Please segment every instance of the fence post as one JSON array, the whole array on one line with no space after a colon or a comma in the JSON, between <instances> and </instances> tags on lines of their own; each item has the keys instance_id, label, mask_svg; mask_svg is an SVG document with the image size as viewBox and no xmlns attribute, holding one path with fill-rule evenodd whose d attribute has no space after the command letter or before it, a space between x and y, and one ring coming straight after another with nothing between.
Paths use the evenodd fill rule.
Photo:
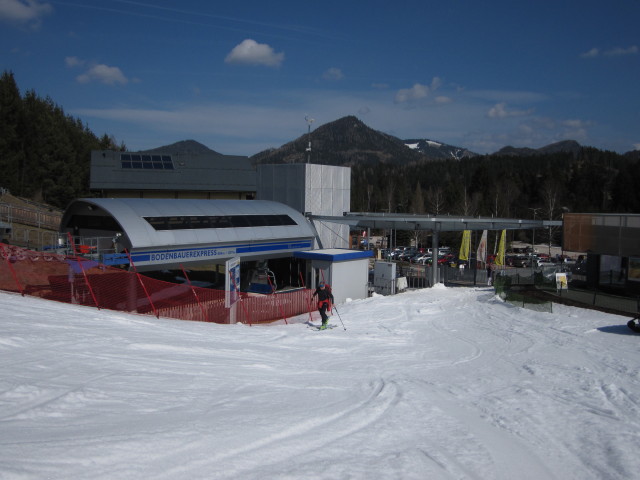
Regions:
<instances>
[{"instance_id":1,"label":"fence post","mask_svg":"<svg viewBox=\"0 0 640 480\"><path fill-rule=\"evenodd\" d=\"M75 247L75 243L72 236L70 232L67 232L71 243L76 260L80 266L85 282L88 288L95 305L99 310L100 307L95 296L93 289L91 286L86 273L82 264L82 261L78 255Z\"/></svg>"},{"instance_id":2,"label":"fence post","mask_svg":"<svg viewBox=\"0 0 640 480\"><path fill-rule=\"evenodd\" d=\"M311 297L310 296L307 302L308 310L309 315L310 323L312 323L311 302ZM300 277L302 286L306 289L306 287L302 274L302 272L299 272ZM640 298L639 301L640 303Z\"/></svg>"},{"instance_id":3,"label":"fence post","mask_svg":"<svg viewBox=\"0 0 640 480\"><path fill-rule=\"evenodd\" d=\"M142 287L156 317L159 318L159 313L156 309L143 281L142 281L141 277L136 268L133 262L129 252L126 248L124 250L129 260L130 264L133 268L135 274L139 282Z\"/></svg>"},{"instance_id":4,"label":"fence post","mask_svg":"<svg viewBox=\"0 0 640 480\"><path fill-rule=\"evenodd\" d=\"M196 300L203 314L205 321L209 322L208 316L205 310L203 305L201 303L196 291L195 290L191 283L190 279L187 274L182 264L180 264L181 269Z\"/></svg>"},{"instance_id":5,"label":"fence post","mask_svg":"<svg viewBox=\"0 0 640 480\"><path fill-rule=\"evenodd\" d=\"M267 272L267 278L270 286L272 290L272 295L274 295L276 300L276 303L280 310L283 317L283 319L287 325L289 325L288 324L284 310L281 305L279 301L279 297L277 295L275 290L275 286L273 285L270 277Z\"/></svg>"},{"instance_id":6,"label":"fence post","mask_svg":"<svg viewBox=\"0 0 640 480\"><path fill-rule=\"evenodd\" d=\"M25 294L24 290L21 285L18 278L16 273L10 260L10 251L8 248L5 250L4 244L1 248L2 248L3 253L6 257L7 265L11 272L15 282L22 296L26 295Z\"/></svg>"}]
</instances>

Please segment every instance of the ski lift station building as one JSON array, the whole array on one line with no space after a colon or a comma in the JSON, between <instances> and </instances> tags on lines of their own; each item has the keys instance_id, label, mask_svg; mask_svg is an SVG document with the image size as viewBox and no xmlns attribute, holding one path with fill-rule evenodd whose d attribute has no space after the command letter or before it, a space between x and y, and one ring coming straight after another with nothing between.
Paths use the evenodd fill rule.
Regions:
<instances>
[{"instance_id":1,"label":"ski lift station building","mask_svg":"<svg viewBox=\"0 0 640 480\"><path fill-rule=\"evenodd\" d=\"M274 272L278 286L299 286L303 275L305 285L315 286L316 282L332 276L325 264L320 272L310 258L299 254L314 250L317 234L314 226L302 213L282 203L265 200L225 200L122 198L75 199L67 208L61 222L61 232L71 234L104 264L110 265L129 264L129 258L137 270L148 272L187 269L201 267L204 274L225 275L219 269L227 260L238 257L245 266L241 268L243 289L260 293L270 293L271 285L266 282L259 282L257 276L265 271ZM367 262L371 252L361 252L356 256L332 255L337 262L357 260ZM366 292L366 269L357 268L357 275L362 277L363 291ZM250 290L252 286L262 285L262 290Z\"/></svg>"},{"instance_id":2,"label":"ski lift station building","mask_svg":"<svg viewBox=\"0 0 640 480\"><path fill-rule=\"evenodd\" d=\"M104 198L100 199L77 199L67 208L61 222L63 232L70 232L76 237L97 239L95 250L103 252L111 250L111 254L103 254L104 264L114 264L125 263L120 252L129 251L133 263L138 270L164 269L215 263L220 259L239 257L243 260L268 259L286 252L309 250L313 247L314 233L309 223L302 214L285 205L270 201L171 199Z\"/></svg>"},{"instance_id":3,"label":"ski lift station building","mask_svg":"<svg viewBox=\"0 0 640 480\"><path fill-rule=\"evenodd\" d=\"M148 273L185 268L204 272L213 270L219 284L226 260L237 257L241 260L242 288L247 291L257 272L274 271L278 287L305 285L313 287L321 280L329 282L334 277L332 264L341 264L340 279L351 271L346 265L361 262L367 265L372 252L362 251L355 256L348 249L349 226L309 221L309 215L341 215L350 209L350 168L311 164L261 165L250 176L247 158L219 160L229 169L241 168L230 175L203 180L204 160L210 161L213 154L176 154L160 156L164 168L156 168L153 155L147 155L153 168L127 163L134 153L92 151L91 186L97 194L114 198L79 198L68 206L62 218L60 232L71 233L80 243L87 244L92 254L107 265L129 265L128 251L135 269ZM358 278L349 283L362 285L362 293L349 292L351 298L366 298L367 269L359 266L353 270ZM324 247L332 250L330 265L314 256L299 256L303 252L321 252ZM215 189L204 196L199 189ZM343 248L348 256L340 255Z\"/></svg>"}]
</instances>

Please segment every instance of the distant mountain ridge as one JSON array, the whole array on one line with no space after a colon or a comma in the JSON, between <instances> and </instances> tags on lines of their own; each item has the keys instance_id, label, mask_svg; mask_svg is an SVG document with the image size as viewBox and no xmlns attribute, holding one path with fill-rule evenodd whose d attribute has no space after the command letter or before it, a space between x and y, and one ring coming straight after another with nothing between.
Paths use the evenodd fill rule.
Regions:
<instances>
[{"instance_id":1,"label":"distant mountain ridge","mask_svg":"<svg viewBox=\"0 0 640 480\"><path fill-rule=\"evenodd\" d=\"M388 134L372 129L354 116L348 116L320 126L309 135L305 133L296 139L281 146L261 152L250 157L253 164L270 163L297 163L306 162L309 158L311 163L318 163L331 165L352 166L358 164L411 164L447 160L455 161L483 156L462 147L454 146L428 139L409 139L403 140ZM543 155L557 153L570 153L575 157L583 147L575 140L565 140L536 149L528 148L505 147L490 155L519 157ZM306 151L310 140L311 152Z\"/></svg>"},{"instance_id":2,"label":"distant mountain ridge","mask_svg":"<svg viewBox=\"0 0 640 480\"><path fill-rule=\"evenodd\" d=\"M468 158L478 156L478 154L464 148L453 146L427 139L408 139L403 141L407 146L422 153L431 159L454 160L459 160L463 158Z\"/></svg>"},{"instance_id":3,"label":"distant mountain ridge","mask_svg":"<svg viewBox=\"0 0 640 480\"><path fill-rule=\"evenodd\" d=\"M519 148L507 146L494 153L493 155L510 156L514 156L518 157L542 155L558 153L571 153L574 157L579 153L582 147L579 143L573 140L564 140L537 149L527 148Z\"/></svg>"},{"instance_id":4,"label":"distant mountain ridge","mask_svg":"<svg viewBox=\"0 0 640 480\"><path fill-rule=\"evenodd\" d=\"M481 155L462 147L450 145L430 139L401 139L373 129L354 116L347 116L318 127L309 134L306 133L280 147L263 151L249 157L253 164L270 163L301 163L306 162L345 166L352 166L358 164L410 164L446 160L457 161L467 158L495 156L527 157L569 152L575 158L583 148L576 140L565 140L537 148L506 146L491 154ZM144 151L146 153L200 154L224 155L194 140L183 140L172 144ZM630 151L623 155L631 158L638 158L640 151ZM311 152L306 148L311 140Z\"/></svg>"}]
</instances>

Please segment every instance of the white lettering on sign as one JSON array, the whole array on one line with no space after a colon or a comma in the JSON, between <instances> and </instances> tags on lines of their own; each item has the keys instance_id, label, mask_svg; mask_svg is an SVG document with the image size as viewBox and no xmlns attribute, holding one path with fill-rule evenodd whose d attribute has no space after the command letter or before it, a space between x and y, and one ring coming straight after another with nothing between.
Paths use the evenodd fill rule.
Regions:
<instances>
[{"instance_id":1,"label":"white lettering on sign","mask_svg":"<svg viewBox=\"0 0 640 480\"><path fill-rule=\"evenodd\" d=\"M236 254L235 249L227 249L223 250L215 249L202 249L198 250L191 250L170 252L150 253L150 261L161 261L184 260L233 255Z\"/></svg>"}]
</instances>

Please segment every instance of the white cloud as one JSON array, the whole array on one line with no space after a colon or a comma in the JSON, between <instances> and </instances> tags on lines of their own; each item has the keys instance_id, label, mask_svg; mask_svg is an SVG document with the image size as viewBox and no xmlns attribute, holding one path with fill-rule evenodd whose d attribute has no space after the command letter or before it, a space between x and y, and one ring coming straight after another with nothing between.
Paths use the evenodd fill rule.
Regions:
<instances>
[{"instance_id":1,"label":"white cloud","mask_svg":"<svg viewBox=\"0 0 640 480\"><path fill-rule=\"evenodd\" d=\"M563 125L570 128L583 128L587 127L591 125L591 122L587 122L582 120L576 119L571 119L563 121Z\"/></svg>"},{"instance_id":2,"label":"white cloud","mask_svg":"<svg viewBox=\"0 0 640 480\"><path fill-rule=\"evenodd\" d=\"M246 39L232 49L225 59L225 63L233 64L256 65L260 65L272 67L279 67L284 60L284 52L276 53L271 46L264 44L260 44L251 39Z\"/></svg>"},{"instance_id":3,"label":"white cloud","mask_svg":"<svg viewBox=\"0 0 640 480\"><path fill-rule=\"evenodd\" d=\"M598 48L594 48L580 55L583 58L595 58L601 56L613 57L630 55L634 55L640 52L639 46L633 45L626 48L618 47L613 48L608 50L602 50Z\"/></svg>"},{"instance_id":4,"label":"white cloud","mask_svg":"<svg viewBox=\"0 0 640 480\"><path fill-rule=\"evenodd\" d=\"M434 77L430 85L429 86L418 83L414 84L411 88L405 89L400 89L396 94L394 101L396 103L404 103L413 102L428 97L431 93L436 91L442 84L442 80L438 77ZM447 97L440 97L443 99Z\"/></svg>"},{"instance_id":5,"label":"white cloud","mask_svg":"<svg viewBox=\"0 0 640 480\"><path fill-rule=\"evenodd\" d=\"M438 96L434 98L436 104L447 104L453 102L453 99L449 97L445 96Z\"/></svg>"},{"instance_id":6,"label":"white cloud","mask_svg":"<svg viewBox=\"0 0 640 480\"><path fill-rule=\"evenodd\" d=\"M564 120L561 124L564 129L560 134L565 138L569 138L578 141L583 141L589 138L588 132L588 128L592 126L592 122L575 119L570 119L568 120Z\"/></svg>"},{"instance_id":7,"label":"white cloud","mask_svg":"<svg viewBox=\"0 0 640 480\"><path fill-rule=\"evenodd\" d=\"M471 99L476 99L485 102L497 102L495 103L506 102L512 104L525 104L543 102L549 101L549 96L540 92L513 90L462 90L458 93L464 93L464 96Z\"/></svg>"},{"instance_id":8,"label":"white cloud","mask_svg":"<svg viewBox=\"0 0 640 480\"><path fill-rule=\"evenodd\" d=\"M343 78L344 76L340 68L331 67L323 73L323 78L327 80L339 80Z\"/></svg>"},{"instance_id":9,"label":"white cloud","mask_svg":"<svg viewBox=\"0 0 640 480\"><path fill-rule=\"evenodd\" d=\"M65 58L65 63L67 67L71 68L83 65L84 61L74 56L70 56Z\"/></svg>"},{"instance_id":10,"label":"white cloud","mask_svg":"<svg viewBox=\"0 0 640 480\"><path fill-rule=\"evenodd\" d=\"M109 85L121 84L125 84L129 81L118 67L111 67L103 64L99 64L92 67L86 72L77 77L77 81L80 83L89 83L95 81Z\"/></svg>"},{"instance_id":11,"label":"white cloud","mask_svg":"<svg viewBox=\"0 0 640 480\"><path fill-rule=\"evenodd\" d=\"M421 99L427 97L429 93L429 87L418 83L415 83L412 88L406 89L402 89L398 91L395 97L395 103L404 103Z\"/></svg>"},{"instance_id":12,"label":"white cloud","mask_svg":"<svg viewBox=\"0 0 640 480\"><path fill-rule=\"evenodd\" d=\"M638 54L639 49L636 45L625 48L617 47L610 50L604 52L604 55L609 56L618 56L631 55Z\"/></svg>"},{"instance_id":13,"label":"white cloud","mask_svg":"<svg viewBox=\"0 0 640 480\"><path fill-rule=\"evenodd\" d=\"M581 54L580 56L583 58L594 58L600 55L600 50L597 48L592 48L592 49L588 51Z\"/></svg>"},{"instance_id":14,"label":"white cloud","mask_svg":"<svg viewBox=\"0 0 640 480\"><path fill-rule=\"evenodd\" d=\"M640 150L640 143L635 143L634 145L633 143L634 150Z\"/></svg>"},{"instance_id":15,"label":"white cloud","mask_svg":"<svg viewBox=\"0 0 640 480\"><path fill-rule=\"evenodd\" d=\"M530 115L533 111L533 109L525 110L507 110L507 105L504 101L493 106L487 113L487 117L492 118L504 118L522 116Z\"/></svg>"},{"instance_id":16,"label":"white cloud","mask_svg":"<svg viewBox=\"0 0 640 480\"><path fill-rule=\"evenodd\" d=\"M49 3L42 3L37 0L0 0L0 19L10 23L23 24L28 24L35 28L39 26L43 17L54 10Z\"/></svg>"}]
</instances>

